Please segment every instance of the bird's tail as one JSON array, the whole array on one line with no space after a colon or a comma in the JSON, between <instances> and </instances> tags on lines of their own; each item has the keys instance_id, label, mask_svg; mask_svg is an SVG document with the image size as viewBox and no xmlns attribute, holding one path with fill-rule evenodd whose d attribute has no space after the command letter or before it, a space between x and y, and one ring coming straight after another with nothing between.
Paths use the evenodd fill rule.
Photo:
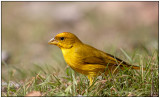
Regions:
<instances>
[{"instance_id":1,"label":"bird's tail","mask_svg":"<svg viewBox=\"0 0 160 98\"><path fill-rule=\"evenodd\" d=\"M137 66L132 66L132 69L140 70L141 68ZM145 68L142 69L145 70Z\"/></svg>"},{"instance_id":2,"label":"bird's tail","mask_svg":"<svg viewBox=\"0 0 160 98\"><path fill-rule=\"evenodd\" d=\"M132 68L130 69L141 70L141 67L135 65L131 65L127 63L125 63L125 66L130 67ZM145 70L145 68L142 69Z\"/></svg>"}]
</instances>

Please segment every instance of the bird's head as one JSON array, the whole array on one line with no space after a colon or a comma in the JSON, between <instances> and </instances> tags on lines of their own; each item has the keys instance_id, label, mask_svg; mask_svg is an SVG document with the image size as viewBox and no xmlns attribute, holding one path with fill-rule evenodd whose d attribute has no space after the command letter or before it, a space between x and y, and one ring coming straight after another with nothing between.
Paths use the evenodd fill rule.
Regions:
<instances>
[{"instance_id":1,"label":"bird's head","mask_svg":"<svg viewBox=\"0 0 160 98\"><path fill-rule=\"evenodd\" d=\"M56 45L60 48L63 48L67 49L71 48L75 45L81 43L83 43L77 38L79 37L77 37L73 34L69 32L62 32L64 33L60 33L58 34L48 42L48 44L55 45Z\"/></svg>"}]
</instances>

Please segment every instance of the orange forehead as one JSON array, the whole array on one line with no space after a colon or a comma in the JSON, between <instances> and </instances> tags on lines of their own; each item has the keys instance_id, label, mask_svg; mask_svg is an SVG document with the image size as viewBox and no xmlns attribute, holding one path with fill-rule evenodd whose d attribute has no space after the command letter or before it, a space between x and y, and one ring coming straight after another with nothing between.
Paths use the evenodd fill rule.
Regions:
<instances>
[{"instance_id":1,"label":"orange forehead","mask_svg":"<svg viewBox=\"0 0 160 98\"><path fill-rule=\"evenodd\" d=\"M70 38L74 37L72 38L77 37L75 35L69 32L62 32L64 33L60 33L55 36L58 37L72 37Z\"/></svg>"}]
</instances>

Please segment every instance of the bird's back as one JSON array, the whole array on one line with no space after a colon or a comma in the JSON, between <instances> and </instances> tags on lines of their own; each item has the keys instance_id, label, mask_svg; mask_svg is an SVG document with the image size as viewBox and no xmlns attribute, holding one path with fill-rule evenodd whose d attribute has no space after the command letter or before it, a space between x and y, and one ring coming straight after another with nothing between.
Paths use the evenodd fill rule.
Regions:
<instances>
[{"instance_id":1,"label":"bird's back","mask_svg":"<svg viewBox=\"0 0 160 98\"><path fill-rule=\"evenodd\" d=\"M81 55L82 60L83 58L83 63L86 64L86 63L91 64L101 64L105 66L109 63L113 64L114 65L118 64L117 65L120 63L124 65L129 65L127 66L131 65L122 60L110 54L106 53L91 46L84 44L82 49L80 49L82 48L78 49L77 54Z\"/></svg>"},{"instance_id":2,"label":"bird's back","mask_svg":"<svg viewBox=\"0 0 160 98\"><path fill-rule=\"evenodd\" d=\"M99 65L107 67L105 66L112 66L110 67L117 66L115 67L119 66L123 69L125 67L130 67L135 69L139 69L139 67L133 66L118 58L110 54L104 52L93 47L86 44L84 44L81 46L76 48L75 54L79 56L76 57L82 62L78 62L82 65L87 65L92 64L93 66L91 67L94 67L95 65L96 69Z\"/></svg>"}]
</instances>

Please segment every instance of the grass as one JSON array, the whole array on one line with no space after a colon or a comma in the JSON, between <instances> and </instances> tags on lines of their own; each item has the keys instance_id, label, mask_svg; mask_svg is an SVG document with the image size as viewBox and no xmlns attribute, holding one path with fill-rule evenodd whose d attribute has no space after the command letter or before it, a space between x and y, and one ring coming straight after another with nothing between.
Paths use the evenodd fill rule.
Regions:
<instances>
[{"instance_id":1,"label":"grass","mask_svg":"<svg viewBox=\"0 0 160 98\"><path fill-rule=\"evenodd\" d=\"M142 6L137 8L137 3L130 6L125 2L114 3L110 2L103 2L94 4L77 2L73 3L63 2L50 2L46 3L40 2L2 2L2 51L7 51L10 55L10 61L6 63L2 62L1 72L2 76L1 86L2 84L1 95L4 96L24 96L33 91L41 92L42 96L159 96L159 91L158 58L158 49L154 54L151 49L158 48L158 2L138 2ZM144 71L140 70L139 71L127 69L118 73L119 74L105 76L96 78L93 86L89 87L89 82L86 76L74 72L70 67L66 67L67 64L65 63L60 50L57 46L52 47L47 44L48 40L61 31L65 31L66 29L75 34L83 41L93 46L97 46L100 50L105 49L105 51L116 56L131 64L142 65L148 70ZM65 10L65 12L71 12L69 18L58 17L63 15ZM112 3L109 10L103 6L110 3ZM77 10L81 12L76 13L77 19L74 15ZM149 18L151 13L154 18ZM75 9L71 9L72 4ZM120 51L120 47L125 48ZM132 53L127 53L128 49ZM16 6L21 6L21 10L20 8ZM43 10L38 10L42 8L43 6ZM56 14L58 10L59 14ZM70 16L74 16L74 18L70 17ZM37 63L32 64L33 62Z\"/></svg>"},{"instance_id":2,"label":"grass","mask_svg":"<svg viewBox=\"0 0 160 98\"><path fill-rule=\"evenodd\" d=\"M10 76L9 80L5 80L5 77L2 77L2 91L1 95L4 96L25 96L30 92L34 91L38 91L41 92L41 96L111 96L109 97L116 96L159 96L159 82L158 61L158 51L154 51L151 56L146 54L142 54L135 52L133 53L131 57L122 49L121 50L122 52L130 62L135 63L139 63L136 65L142 65L140 70L132 70L130 69L120 70L119 73L112 75L110 74L106 76L104 75L97 77L94 81L93 85L89 87L89 81L86 76L83 75L73 71L70 67L63 68L65 75L61 75L61 73L59 73L59 70L55 68L50 65L40 65L34 64L35 69L26 71L25 69L13 67L11 69L18 71L20 75L16 76L18 77L13 78L13 72L10 72ZM19 77L24 77L24 79L20 80L15 80ZM142 67L145 67L145 72L143 69L142 71ZM62 64L66 65L62 62L57 63Z\"/></svg>"}]
</instances>

